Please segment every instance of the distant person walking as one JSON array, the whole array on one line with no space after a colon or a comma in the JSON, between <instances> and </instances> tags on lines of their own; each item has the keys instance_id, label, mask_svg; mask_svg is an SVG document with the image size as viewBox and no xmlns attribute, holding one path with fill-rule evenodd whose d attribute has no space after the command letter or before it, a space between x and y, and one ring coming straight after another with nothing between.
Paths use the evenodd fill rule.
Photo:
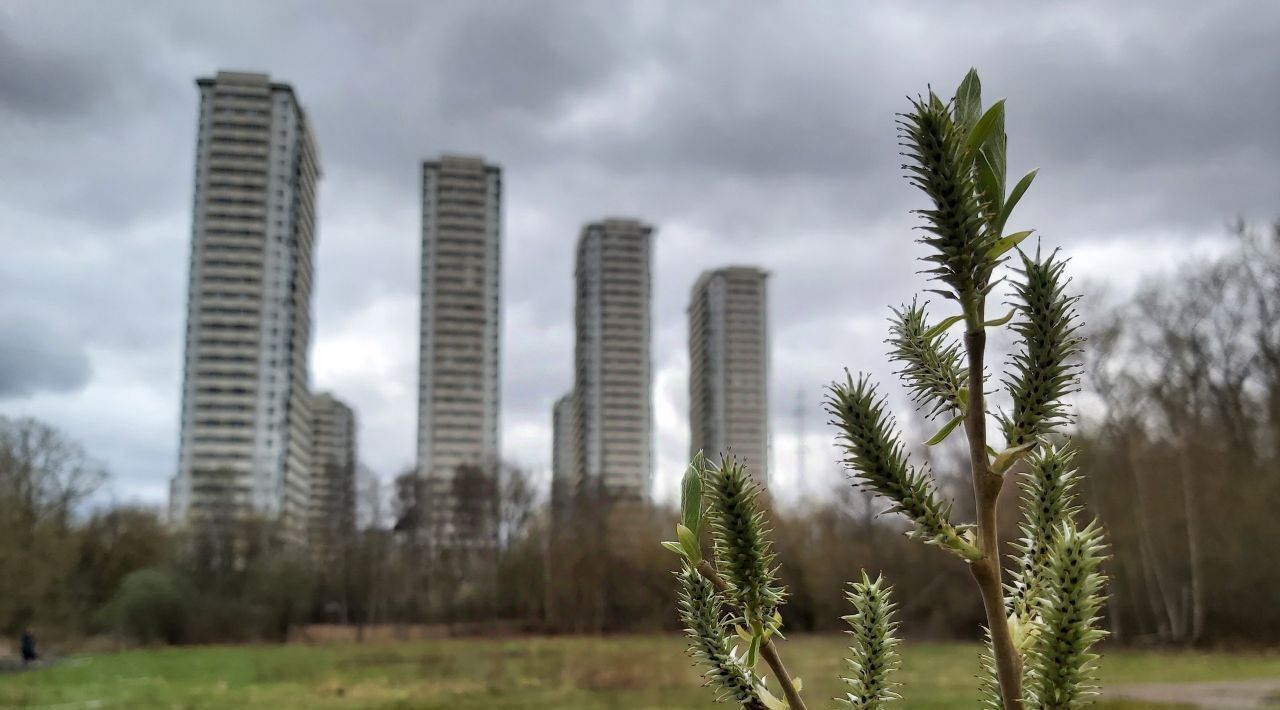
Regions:
<instances>
[{"instance_id":1,"label":"distant person walking","mask_svg":"<svg viewBox=\"0 0 1280 710\"><path fill-rule=\"evenodd\" d=\"M29 627L23 630L20 643L21 647L21 654L24 666L28 666L38 660L38 654L36 648L36 639L33 630Z\"/></svg>"}]
</instances>

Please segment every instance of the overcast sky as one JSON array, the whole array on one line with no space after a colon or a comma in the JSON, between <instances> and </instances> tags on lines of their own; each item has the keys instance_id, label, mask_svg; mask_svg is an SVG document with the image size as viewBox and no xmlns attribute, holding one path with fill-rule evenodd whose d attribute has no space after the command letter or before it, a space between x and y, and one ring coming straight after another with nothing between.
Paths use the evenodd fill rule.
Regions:
<instances>
[{"instance_id":1,"label":"overcast sky","mask_svg":"<svg viewBox=\"0 0 1280 710\"><path fill-rule=\"evenodd\" d=\"M1124 289L1144 275L1221 246L1226 222L1240 215L1260 222L1280 213L1280 2L995 3L491 2L6 2L0 5L0 414L36 416L66 431L111 467L116 500L163 503L175 466L198 96L194 80L223 68L262 71L293 85L313 119L322 165L311 378L314 388L333 391L358 409L361 458L384 478L412 463L415 439L420 160L445 152L479 153L505 168L502 448L507 458L544 473L550 462L550 405L571 385L573 247L582 223L606 216L633 216L655 224L653 331L656 493L668 496L688 451L686 300L700 270L733 263L759 265L771 271L773 480L784 498L825 489L836 474L820 389L846 367L883 372L885 314L920 285L910 210L923 204L901 176L893 116L929 84L948 94L971 65L980 68L987 98L1009 97L1010 173L1042 168L1013 222L1074 257L1073 274ZM807 476L797 476L797 405L805 410Z\"/></svg>"}]
</instances>

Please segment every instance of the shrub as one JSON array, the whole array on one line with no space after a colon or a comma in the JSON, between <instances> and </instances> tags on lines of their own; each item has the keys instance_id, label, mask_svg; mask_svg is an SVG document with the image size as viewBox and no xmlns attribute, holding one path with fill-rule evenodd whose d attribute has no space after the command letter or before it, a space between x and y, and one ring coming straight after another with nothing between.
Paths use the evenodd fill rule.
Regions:
<instances>
[{"instance_id":1,"label":"shrub","mask_svg":"<svg viewBox=\"0 0 1280 710\"><path fill-rule=\"evenodd\" d=\"M186 596L181 579L168 570L160 568L147 568L130 573L122 581L116 593L100 613L100 620L109 628L137 643L143 644L160 643L176 644L183 640L186 629Z\"/></svg>"}]
</instances>

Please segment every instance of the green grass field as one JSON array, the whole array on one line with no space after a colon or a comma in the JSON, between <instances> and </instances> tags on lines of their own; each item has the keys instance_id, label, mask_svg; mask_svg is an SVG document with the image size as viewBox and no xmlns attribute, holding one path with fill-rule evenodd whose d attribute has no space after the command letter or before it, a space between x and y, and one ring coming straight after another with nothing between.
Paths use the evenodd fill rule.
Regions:
<instances>
[{"instance_id":1,"label":"green grass field","mask_svg":"<svg viewBox=\"0 0 1280 710\"><path fill-rule=\"evenodd\" d=\"M93 708L262 708L277 710L309 708L394 708L611 710L715 707L681 650L684 642L674 635L606 638L525 638L509 640L448 640L436 642L186 648L137 651L70 660L51 668L0 677L0 707ZM1280 676L1280 656L1113 652L1104 656L1104 682L1119 683L1245 679ZM976 708L976 647L952 644L913 644L904 649L904 709ZM828 708L838 691L843 639L836 637L800 637L784 644L788 665L802 677L811 708ZM1103 704L1107 708L1142 708L1138 705Z\"/></svg>"}]
</instances>

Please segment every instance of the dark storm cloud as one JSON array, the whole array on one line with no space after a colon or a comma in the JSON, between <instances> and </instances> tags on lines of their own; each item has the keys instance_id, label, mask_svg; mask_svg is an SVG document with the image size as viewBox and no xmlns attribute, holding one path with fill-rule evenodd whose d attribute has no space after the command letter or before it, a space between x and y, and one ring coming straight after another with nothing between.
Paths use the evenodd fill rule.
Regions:
<instances>
[{"instance_id":1,"label":"dark storm cloud","mask_svg":"<svg viewBox=\"0 0 1280 710\"><path fill-rule=\"evenodd\" d=\"M10 28L0 24L0 98L0 111L18 115L28 119L50 120L82 113L100 97L99 85L90 65L83 62L83 58L64 55L36 43L26 44Z\"/></svg>"},{"instance_id":2,"label":"dark storm cloud","mask_svg":"<svg viewBox=\"0 0 1280 710\"><path fill-rule=\"evenodd\" d=\"M127 225L168 211L189 189L189 173L175 174L192 149L188 137L194 129L194 117L174 120L190 107L191 78L170 74L176 63L157 40L148 23L132 15L125 6L102 3L51 2L0 6L0 126L0 160L6 195L11 202L100 229Z\"/></svg>"},{"instance_id":3,"label":"dark storm cloud","mask_svg":"<svg viewBox=\"0 0 1280 710\"><path fill-rule=\"evenodd\" d=\"M266 71L296 87L316 127L322 165L314 331L316 386L353 399L361 413L363 450L385 474L412 460L415 388L419 160L446 151L480 153L504 166L507 223L504 250L504 448L511 457L541 467L549 460L549 406L570 384L573 247L581 224L608 215L631 215L655 223L654 338L659 459L665 466L683 455L685 302L699 271L728 263L760 264L771 272L775 465L786 462L796 392L812 403L809 438L819 437L818 391L845 366L880 368L885 310L919 286L909 211L921 200L901 178L893 115L930 82L944 92L972 65L981 69L988 97L1010 96L1011 171L1044 168L1015 220L1101 269L1091 276L1125 278L1207 239L1230 217L1270 218L1280 193L1279 52L1280 6L1260 3L1076 3L1070 4L818 3L787 7L720 2L326 3L76 3L54 0L0 6L0 304L65 321L71 352L90 353L93 377L79 395L28 398L36 414L67 418L88 442L107 442L141 489L158 490L173 463L197 95L192 80L222 68ZM123 396L145 401L150 423L133 439L91 414Z\"/></svg>"},{"instance_id":4,"label":"dark storm cloud","mask_svg":"<svg viewBox=\"0 0 1280 710\"><path fill-rule=\"evenodd\" d=\"M38 393L58 393L73 392L87 383L90 375L90 363L81 341L47 323L14 316L0 316L0 401L29 396Z\"/></svg>"},{"instance_id":5,"label":"dark storm cloud","mask_svg":"<svg viewBox=\"0 0 1280 710\"><path fill-rule=\"evenodd\" d=\"M617 41L625 32L609 32L612 15L597 4L595 8L560 4L552 7L525 3L505 6L495 4L478 6L475 12L459 18L457 25L440 34L442 42L436 55L440 60L439 71L446 77L437 93L446 120L517 114L536 120L556 112L572 92L593 90L617 71Z\"/></svg>"}]
</instances>

